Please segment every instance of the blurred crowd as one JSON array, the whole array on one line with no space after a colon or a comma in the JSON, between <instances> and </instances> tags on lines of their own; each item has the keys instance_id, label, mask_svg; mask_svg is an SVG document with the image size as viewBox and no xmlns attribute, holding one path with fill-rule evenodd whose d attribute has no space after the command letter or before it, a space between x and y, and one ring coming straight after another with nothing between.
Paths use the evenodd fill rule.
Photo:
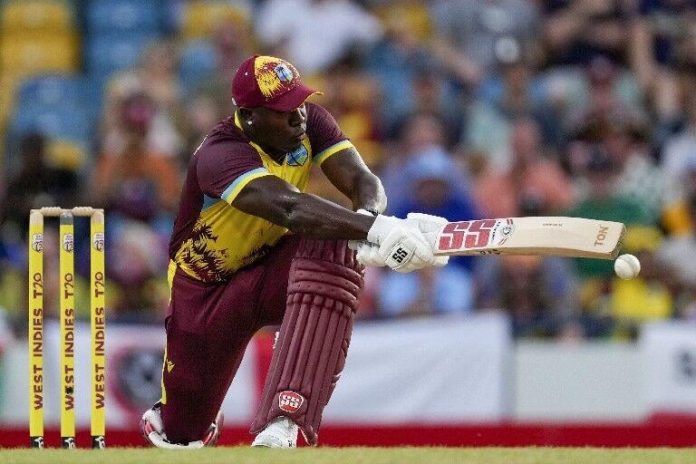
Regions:
<instances>
[{"instance_id":1,"label":"blurred crowd","mask_svg":"<svg viewBox=\"0 0 696 464\"><path fill-rule=\"evenodd\" d=\"M412 210L442 216L451 220L538 215L563 215L621 221L629 227L624 249L642 260L641 276L626 282L614 276L612 262L535 256L454 258L447 267L403 274L368 268L360 318L382 319L502 310L510 315L514 336L570 340L593 338L631 340L644 321L667 319L696 320L696 0L233 0L219 3L238 14L220 14L205 34L190 42L183 18L188 2L160 1L172 24L164 35L141 49L138 64L106 76L93 134L85 153L76 156L59 140L38 131L7 134L4 176L0 181L0 304L16 328L24 325L28 208L46 205L87 205L106 208L108 303L111 321L161 321L167 304L167 245L186 163L207 130L232 111L228 80L242 59L253 53L277 55L292 61L310 84L325 92L312 100L327 107L385 186L389 201L388 213L402 217ZM57 286L56 228L45 228L46 284ZM317 171L309 190L348 206L347 202ZM78 274L87 278L87 225L77 226ZM48 291L47 309L56 311L55 288ZM85 291L77 307L84 316L88 308Z\"/></svg>"}]
</instances>

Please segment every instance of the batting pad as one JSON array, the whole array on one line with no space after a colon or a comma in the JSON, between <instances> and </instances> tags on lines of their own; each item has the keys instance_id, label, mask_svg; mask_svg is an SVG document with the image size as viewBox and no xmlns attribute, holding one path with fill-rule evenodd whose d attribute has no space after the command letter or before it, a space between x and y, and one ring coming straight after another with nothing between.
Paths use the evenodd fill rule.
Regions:
<instances>
[{"instance_id":1,"label":"batting pad","mask_svg":"<svg viewBox=\"0 0 696 464\"><path fill-rule=\"evenodd\" d=\"M270 370L266 380L262 400L250 432L256 434L263 430L270 421L280 416L289 417L299 426L307 443L317 445L319 428L324 408L327 404L344 366L353 326L353 318L358 306L358 297L363 284L363 268L355 258L355 252L349 249L345 240L326 240L302 239L290 268L286 310L272 358Z\"/></svg>"}]
</instances>

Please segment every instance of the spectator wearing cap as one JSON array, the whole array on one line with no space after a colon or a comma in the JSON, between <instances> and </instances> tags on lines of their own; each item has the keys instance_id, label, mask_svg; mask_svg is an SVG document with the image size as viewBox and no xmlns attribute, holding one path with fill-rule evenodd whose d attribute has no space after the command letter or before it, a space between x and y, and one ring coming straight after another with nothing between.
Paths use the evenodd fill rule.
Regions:
<instances>
[{"instance_id":1,"label":"spectator wearing cap","mask_svg":"<svg viewBox=\"0 0 696 464\"><path fill-rule=\"evenodd\" d=\"M148 128L145 138L148 150L164 156L178 156L183 145L183 139L174 121L181 111L182 85L177 74L178 54L172 43L164 41L155 43L144 49L135 68L118 73L111 78L106 87L100 145L101 151L112 152L120 150L123 144L127 142L129 127L124 127L123 110L132 100L144 95L149 99L152 113L149 117Z\"/></svg>"},{"instance_id":2,"label":"spectator wearing cap","mask_svg":"<svg viewBox=\"0 0 696 464\"><path fill-rule=\"evenodd\" d=\"M461 170L452 158L450 154L440 147L433 147L420 153L406 164L403 170L403 180L409 190L404 202L395 211L396 217L405 217L411 210L446 218L451 221L471 220L481 218L479 210L467 187L467 174ZM450 258L450 264L458 264L469 270L473 268L473 258L469 257Z\"/></svg>"},{"instance_id":3,"label":"spectator wearing cap","mask_svg":"<svg viewBox=\"0 0 696 464\"><path fill-rule=\"evenodd\" d=\"M575 73L579 78L577 93L564 115L564 122L565 130L570 137L577 137L580 133L597 139L605 137L606 128L616 125L616 121L623 121L627 123L641 120L646 117L647 111L644 105L643 96L634 75L626 70L617 62L606 56L597 55L589 59L582 73Z\"/></svg>"},{"instance_id":4,"label":"spectator wearing cap","mask_svg":"<svg viewBox=\"0 0 696 464\"><path fill-rule=\"evenodd\" d=\"M443 122L436 114L425 112L418 112L410 115L403 123L399 130L399 138L391 144L385 144L385 150L386 154L383 158L384 163L380 168L380 176L389 199L388 207L390 212L401 210L403 204L410 195L409 187L404 180L404 166L422 154L430 150L445 150L446 144L446 130Z\"/></svg>"}]
</instances>

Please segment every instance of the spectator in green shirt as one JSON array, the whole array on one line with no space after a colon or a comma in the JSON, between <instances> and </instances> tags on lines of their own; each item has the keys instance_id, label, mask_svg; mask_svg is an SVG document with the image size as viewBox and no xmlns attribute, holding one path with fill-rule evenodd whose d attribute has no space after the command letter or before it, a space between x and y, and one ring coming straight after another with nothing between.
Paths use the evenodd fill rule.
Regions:
<instances>
[{"instance_id":1,"label":"spectator in green shirt","mask_svg":"<svg viewBox=\"0 0 696 464\"><path fill-rule=\"evenodd\" d=\"M622 196L617 193L617 181L619 173L619 166L600 146L593 146L584 167L584 175L589 185L587 197L565 213L573 217L582 217L623 222L629 228L633 225L650 225L650 220L646 210L633 198ZM576 259L576 263L580 278L609 278L613 276L613 261L607 260Z\"/></svg>"}]
</instances>

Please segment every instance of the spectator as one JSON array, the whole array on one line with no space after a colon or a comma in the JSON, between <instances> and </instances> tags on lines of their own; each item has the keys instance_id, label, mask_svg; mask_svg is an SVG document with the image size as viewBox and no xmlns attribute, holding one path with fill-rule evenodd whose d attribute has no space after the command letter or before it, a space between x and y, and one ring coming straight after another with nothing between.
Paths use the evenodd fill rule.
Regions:
<instances>
[{"instance_id":1,"label":"spectator","mask_svg":"<svg viewBox=\"0 0 696 464\"><path fill-rule=\"evenodd\" d=\"M669 182L662 169L656 163L650 152L647 137L647 129L642 121L631 121L629 114L625 117L615 118L606 124L606 134L604 144L607 148L608 154L617 162L620 173L617 182L617 194L637 200L643 207L648 215L649 223L658 223L665 207L675 196L677 188Z\"/></svg>"},{"instance_id":2,"label":"spectator","mask_svg":"<svg viewBox=\"0 0 696 464\"><path fill-rule=\"evenodd\" d=\"M478 289L476 307L484 309L500 309L506 311L511 317L514 337L536 337L549 338L566 335L568 330L574 329L579 313L577 302L577 282L573 269L568 260L555 257L525 256L492 257L480 261L476 269L475 281Z\"/></svg>"},{"instance_id":3,"label":"spectator","mask_svg":"<svg viewBox=\"0 0 696 464\"><path fill-rule=\"evenodd\" d=\"M256 34L263 44L272 51L273 55L286 57L309 76L326 70L346 56L354 47L365 46L378 40L383 32L376 17L351 0L266 0L260 7L256 16Z\"/></svg>"},{"instance_id":4,"label":"spectator","mask_svg":"<svg viewBox=\"0 0 696 464\"><path fill-rule=\"evenodd\" d=\"M204 95L213 99L218 106L218 112L228 113L230 109L229 92L230 80L243 60L253 53L255 37L251 31L251 26L247 21L235 20L228 18L220 21L214 29L211 37L207 40L212 48L215 62L213 75L209 76L200 76L199 80L194 87L189 89L190 93ZM199 68L194 70L200 72Z\"/></svg>"},{"instance_id":5,"label":"spectator","mask_svg":"<svg viewBox=\"0 0 696 464\"><path fill-rule=\"evenodd\" d=\"M522 0L491 0L483 2L476 0L438 0L433 3L432 8L439 40L436 40L435 51L444 66L450 70L458 81L467 86L475 86L495 68L496 54L502 49L506 48L511 41L527 46L533 41L539 27L538 10L534 2Z\"/></svg>"},{"instance_id":6,"label":"spectator","mask_svg":"<svg viewBox=\"0 0 696 464\"><path fill-rule=\"evenodd\" d=\"M411 273L405 274L391 272L384 275L379 292L379 316L388 317L426 316L440 314L466 314L472 310L474 301L473 294L474 287L471 275L457 266L448 266L441 268L434 267Z\"/></svg>"},{"instance_id":7,"label":"spectator","mask_svg":"<svg viewBox=\"0 0 696 464\"><path fill-rule=\"evenodd\" d=\"M678 120L681 109L679 94L679 70L686 65L685 54L688 49L685 45L691 42L691 25L696 17L696 5L687 0L641 0L638 4L631 21L630 38L631 66L642 89L653 104L659 132L667 130Z\"/></svg>"},{"instance_id":8,"label":"spectator","mask_svg":"<svg viewBox=\"0 0 696 464\"><path fill-rule=\"evenodd\" d=\"M146 225L135 221L119 221L111 228L112 244L111 249L107 249L108 256L106 272L109 277L109 306L115 319L125 322L160 322L165 314L168 305L166 278L163 274L168 262L167 248L168 244L166 237L156 234L154 230Z\"/></svg>"},{"instance_id":9,"label":"spectator","mask_svg":"<svg viewBox=\"0 0 696 464\"><path fill-rule=\"evenodd\" d=\"M617 194L618 164L606 152L602 146L593 146L588 148L589 151L584 173L588 183L587 196L564 214L573 217L581 217L616 221L625 223L629 227L633 225L651 225L649 217L642 205L630 198L623 197ZM610 278L614 275L612 261L594 260L578 258L577 263L578 270L582 278Z\"/></svg>"},{"instance_id":10,"label":"spectator","mask_svg":"<svg viewBox=\"0 0 696 464\"><path fill-rule=\"evenodd\" d=\"M109 152L117 152L128 136L126 128L122 126L123 120L121 116L123 106L136 95L144 94L151 102L153 112L145 139L149 150L173 157L179 154L183 142L174 122L175 118L181 111L180 105L183 92L177 73L177 61L175 50L169 42L154 44L143 52L139 66L135 69L118 74L109 81L106 92L102 131L101 150Z\"/></svg>"},{"instance_id":11,"label":"spectator","mask_svg":"<svg viewBox=\"0 0 696 464\"><path fill-rule=\"evenodd\" d=\"M182 87L177 74L178 64L178 57L177 50L172 43L165 41L159 41L149 46L142 54L139 65L134 72L142 87L142 91L152 99L158 110L171 115L178 112L182 93Z\"/></svg>"},{"instance_id":12,"label":"spectator","mask_svg":"<svg viewBox=\"0 0 696 464\"><path fill-rule=\"evenodd\" d=\"M152 223L163 214L173 214L178 197L180 182L175 160L151 150L147 143L147 135L151 128L155 112L152 101L145 94L136 94L127 99L121 107L121 124L125 130L123 144L111 152L105 152L98 159L92 179L90 200L96 206L103 206L111 213L116 213L126 218Z\"/></svg>"},{"instance_id":13,"label":"spectator","mask_svg":"<svg viewBox=\"0 0 696 464\"><path fill-rule=\"evenodd\" d=\"M21 138L19 154L21 164L17 173L8 180L7 191L0 214L0 221L6 225L11 224L16 235L12 238L12 242L22 242L26 236L28 229L28 211L32 208L60 205L75 205L78 194L79 177L75 171L65 168L52 166L49 161L51 145L51 141L41 134L26 134Z\"/></svg>"},{"instance_id":14,"label":"spectator","mask_svg":"<svg viewBox=\"0 0 696 464\"><path fill-rule=\"evenodd\" d=\"M600 55L611 57L615 61L622 61L628 34L628 11L625 7L626 2L615 0L553 0L542 3L544 16L543 29L547 59L547 66L585 65L593 56Z\"/></svg>"},{"instance_id":15,"label":"spectator","mask_svg":"<svg viewBox=\"0 0 696 464\"><path fill-rule=\"evenodd\" d=\"M696 86L690 86L686 88L688 95L686 99L687 103L685 110L685 122L681 131L668 139L665 144L662 157L662 165L669 182L678 185L682 185L683 175L696 160L696 94L691 92Z\"/></svg>"},{"instance_id":16,"label":"spectator","mask_svg":"<svg viewBox=\"0 0 696 464\"><path fill-rule=\"evenodd\" d=\"M551 215L571 206L574 196L567 178L556 161L544 157L538 124L532 119L525 117L514 122L510 138L510 149L512 157L512 163L509 167L499 168L492 167L486 171L475 181L474 192L477 204L481 206L485 217L513 217L523 215Z\"/></svg>"},{"instance_id":17,"label":"spectator","mask_svg":"<svg viewBox=\"0 0 696 464\"><path fill-rule=\"evenodd\" d=\"M683 201L681 209L684 216L680 221L686 224L681 233L667 237L656 252L658 262L662 269L668 271L668 275L673 279L674 287L672 292L675 296L676 302L676 314L685 319L696 320L696 262L694 258L696 252L696 163L695 161L684 175L688 191Z\"/></svg>"},{"instance_id":18,"label":"spectator","mask_svg":"<svg viewBox=\"0 0 696 464\"><path fill-rule=\"evenodd\" d=\"M181 127L184 142L182 150L179 157L180 164L179 165L181 172L187 165L191 157L206 135L208 128L213 126L215 122L223 118L225 113L215 99L209 95L202 92L193 96L188 102L186 106L188 110L184 112Z\"/></svg>"},{"instance_id":19,"label":"spectator","mask_svg":"<svg viewBox=\"0 0 696 464\"><path fill-rule=\"evenodd\" d=\"M634 254L641 262L641 272L636 278L629 280L623 280L615 276L611 280L610 290L608 296L611 313L616 325L612 335L625 339L633 339L637 337L640 324L649 321L668 319L672 317L676 302L672 290L676 288L673 273L674 267L662 265L655 253L661 248L662 234L657 228L633 226L629 230L624 241L623 251Z\"/></svg>"},{"instance_id":20,"label":"spectator","mask_svg":"<svg viewBox=\"0 0 696 464\"><path fill-rule=\"evenodd\" d=\"M608 58L598 55L591 59L585 67L582 85L578 94L578 100L574 101L564 120L568 134L572 137L578 135L577 127L586 137L602 138L607 126L611 125L613 120L640 121L646 114L642 99L642 95L633 76Z\"/></svg>"},{"instance_id":21,"label":"spectator","mask_svg":"<svg viewBox=\"0 0 696 464\"><path fill-rule=\"evenodd\" d=\"M670 236L678 237L692 235L696 229L696 224L694 216L691 211L691 204L694 194L694 183L696 180L696 152L686 154L683 159L679 160L682 171L678 174L672 173L671 179L673 183L677 185L679 195L669 203L666 206L663 211L663 225Z\"/></svg>"},{"instance_id":22,"label":"spectator","mask_svg":"<svg viewBox=\"0 0 696 464\"><path fill-rule=\"evenodd\" d=\"M413 114L405 120L399 131L399 139L392 145L388 143L385 147L386 155L384 159L384 163L380 170L380 176L389 200L388 209L393 212L401 209L401 205L409 195L409 191L403 180L403 168L410 160L415 158L420 154L432 149L442 149L446 144L445 128L439 117L430 113L418 113Z\"/></svg>"},{"instance_id":23,"label":"spectator","mask_svg":"<svg viewBox=\"0 0 696 464\"><path fill-rule=\"evenodd\" d=\"M441 148L433 147L418 154L405 165L403 180L410 192L395 212L396 217L405 217L410 212L414 211L446 218L451 221L473 220L481 217L477 207L466 186L466 174L459 169L450 155ZM454 257L450 259L450 265L460 265L470 272L474 266L474 257Z\"/></svg>"},{"instance_id":24,"label":"spectator","mask_svg":"<svg viewBox=\"0 0 696 464\"><path fill-rule=\"evenodd\" d=\"M471 105L467 117L467 129L464 135L464 142L472 149L484 153L488 164L495 169L502 169L510 165L512 156L510 152L510 137L515 120L528 115L538 121L542 136L558 145L562 137L561 119L552 105L545 104L542 83L533 78L533 66L531 61L524 53L517 42L510 41L507 48L497 56L499 72L489 75L482 83L477 92L477 100Z\"/></svg>"},{"instance_id":25,"label":"spectator","mask_svg":"<svg viewBox=\"0 0 696 464\"><path fill-rule=\"evenodd\" d=\"M444 71L432 54L427 42L420 37L424 34L420 16L404 15L400 8L403 3L396 3L385 17L384 22L386 32L383 38L366 52L364 59L364 66L367 72L376 77L379 83L382 101L378 108L385 133L393 137L399 125L415 111L429 112L440 115L445 122L452 141L457 141L462 119L461 103L456 91L445 82Z\"/></svg>"}]
</instances>

